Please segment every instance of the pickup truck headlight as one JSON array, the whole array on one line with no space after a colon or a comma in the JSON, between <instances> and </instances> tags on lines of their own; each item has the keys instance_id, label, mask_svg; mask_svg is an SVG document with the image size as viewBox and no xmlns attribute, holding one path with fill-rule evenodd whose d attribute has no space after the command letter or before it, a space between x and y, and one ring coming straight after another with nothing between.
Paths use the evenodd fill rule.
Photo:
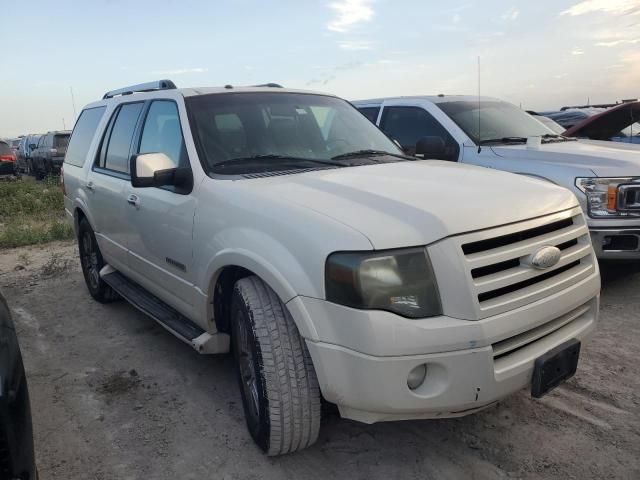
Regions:
<instances>
[{"instance_id":1,"label":"pickup truck headlight","mask_svg":"<svg viewBox=\"0 0 640 480\"><path fill-rule=\"evenodd\" d=\"M588 213L590 217L597 218L633 216L640 214L627 211L620 211L618 208L618 187L622 184L627 184L631 182L638 182L637 178L628 177L606 178L596 178L576 178L575 185L580 190L586 195L588 208Z\"/></svg>"},{"instance_id":2,"label":"pickup truck headlight","mask_svg":"<svg viewBox=\"0 0 640 480\"><path fill-rule=\"evenodd\" d=\"M326 263L325 283L327 300L339 304L355 308L387 310L409 318L423 318L443 314L432 266L424 247L371 252L338 252L329 256Z\"/></svg>"}]
</instances>

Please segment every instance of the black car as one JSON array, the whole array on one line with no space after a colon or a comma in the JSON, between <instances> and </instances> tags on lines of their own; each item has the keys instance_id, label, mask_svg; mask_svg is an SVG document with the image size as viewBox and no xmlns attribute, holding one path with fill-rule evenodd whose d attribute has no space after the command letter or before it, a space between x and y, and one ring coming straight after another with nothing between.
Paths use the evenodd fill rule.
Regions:
<instances>
[{"instance_id":1,"label":"black car","mask_svg":"<svg viewBox=\"0 0 640 480\"><path fill-rule=\"evenodd\" d=\"M6 301L0 293L0 480L33 480L37 478L36 474L30 405L24 368L15 330Z\"/></svg>"},{"instance_id":2,"label":"black car","mask_svg":"<svg viewBox=\"0 0 640 480\"><path fill-rule=\"evenodd\" d=\"M51 131L44 135L40 138L36 147L31 154L31 166L32 172L37 179L41 179L49 175L59 173L65 156L71 133L70 131Z\"/></svg>"}]
</instances>

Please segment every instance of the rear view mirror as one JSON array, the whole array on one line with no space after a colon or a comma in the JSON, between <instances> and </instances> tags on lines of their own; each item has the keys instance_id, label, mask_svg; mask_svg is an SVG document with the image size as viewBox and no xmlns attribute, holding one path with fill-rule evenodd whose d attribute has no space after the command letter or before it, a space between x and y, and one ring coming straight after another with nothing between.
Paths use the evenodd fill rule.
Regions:
<instances>
[{"instance_id":1,"label":"rear view mirror","mask_svg":"<svg viewBox=\"0 0 640 480\"><path fill-rule=\"evenodd\" d=\"M191 169L187 168L177 168L172 160L165 153L147 153L132 156L130 162L131 182L133 187L140 188L152 187L173 186L183 190L190 191L193 184L193 180Z\"/></svg>"},{"instance_id":2,"label":"rear view mirror","mask_svg":"<svg viewBox=\"0 0 640 480\"><path fill-rule=\"evenodd\" d=\"M418 140L415 151L415 156L420 158L429 159L437 159L448 160L444 141L441 137L435 136L425 136Z\"/></svg>"}]
</instances>

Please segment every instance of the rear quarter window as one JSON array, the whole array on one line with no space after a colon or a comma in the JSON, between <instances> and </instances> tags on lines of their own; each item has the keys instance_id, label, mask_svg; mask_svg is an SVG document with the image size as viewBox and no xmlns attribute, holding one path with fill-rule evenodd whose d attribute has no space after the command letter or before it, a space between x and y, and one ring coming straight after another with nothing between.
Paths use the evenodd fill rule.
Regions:
<instances>
[{"instance_id":1,"label":"rear quarter window","mask_svg":"<svg viewBox=\"0 0 640 480\"><path fill-rule=\"evenodd\" d=\"M8 155L12 154L12 151L9 145L6 143L2 141L0 141L0 155Z\"/></svg>"},{"instance_id":2,"label":"rear quarter window","mask_svg":"<svg viewBox=\"0 0 640 480\"><path fill-rule=\"evenodd\" d=\"M80 167L84 165L92 141L106 108L105 106L88 109L83 110L75 126L70 139L67 139L68 143L68 147L65 157L65 163Z\"/></svg>"}]
</instances>

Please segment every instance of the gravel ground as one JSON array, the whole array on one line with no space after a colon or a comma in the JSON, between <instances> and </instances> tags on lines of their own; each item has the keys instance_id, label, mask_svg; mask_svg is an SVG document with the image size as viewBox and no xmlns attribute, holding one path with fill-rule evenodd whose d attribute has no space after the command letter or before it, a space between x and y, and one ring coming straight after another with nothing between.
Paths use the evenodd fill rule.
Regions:
<instances>
[{"instance_id":1,"label":"gravel ground","mask_svg":"<svg viewBox=\"0 0 640 480\"><path fill-rule=\"evenodd\" d=\"M318 443L306 451L278 458L267 458L253 444L246 430L231 360L228 356L201 356L124 302L102 305L91 300L79 270L75 247L69 242L0 252L0 286L12 309L25 360L32 401L38 463L42 479L239 479L324 478L401 479L588 478L640 479L640 311L640 265L604 265L600 325L591 343L584 348L577 376L541 400L531 399L525 390L478 414L461 419L416 421L365 425L340 419L335 410L326 409Z\"/></svg>"}]
</instances>

